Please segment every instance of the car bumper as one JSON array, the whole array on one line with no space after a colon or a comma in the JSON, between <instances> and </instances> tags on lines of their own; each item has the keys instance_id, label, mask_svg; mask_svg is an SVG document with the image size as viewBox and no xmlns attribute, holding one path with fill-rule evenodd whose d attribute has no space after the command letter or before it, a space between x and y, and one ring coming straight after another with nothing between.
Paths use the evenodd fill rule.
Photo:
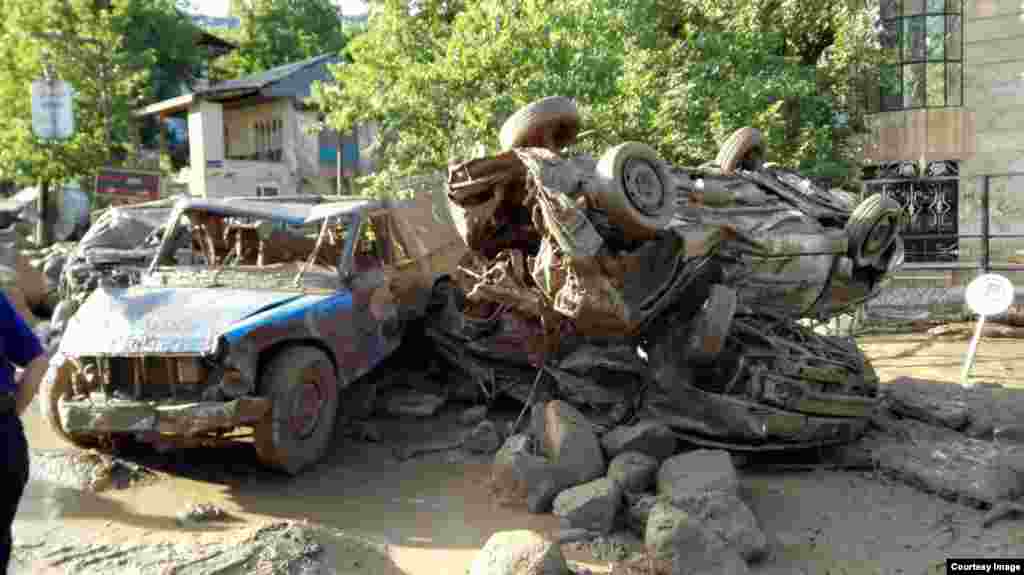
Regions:
<instances>
[{"instance_id":1,"label":"car bumper","mask_svg":"<svg viewBox=\"0 0 1024 575\"><path fill-rule=\"evenodd\" d=\"M142 433L153 432L170 435L188 437L211 431L229 429L258 422L270 411L271 404L268 398L245 397L225 402L198 402L178 404L155 404L148 402L117 400L103 400L61 401L59 409L62 428L69 434L90 435L110 433Z\"/></svg>"}]
</instances>

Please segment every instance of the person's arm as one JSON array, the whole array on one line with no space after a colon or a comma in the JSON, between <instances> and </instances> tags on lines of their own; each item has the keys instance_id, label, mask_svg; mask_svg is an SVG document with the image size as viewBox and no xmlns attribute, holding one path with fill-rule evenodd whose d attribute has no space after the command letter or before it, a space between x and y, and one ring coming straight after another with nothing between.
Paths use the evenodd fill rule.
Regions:
<instances>
[{"instance_id":1,"label":"person's arm","mask_svg":"<svg viewBox=\"0 0 1024 575\"><path fill-rule=\"evenodd\" d=\"M8 360L16 366L24 368L24 371L17 380L16 409L19 416L26 410L36 392L47 367L47 358L39 340L23 319L11 305L4 295L0 300L0 321L2 321L4 351Z\"/></svg>"},{"instance_id":2,"label":"person's arm","mask_svg":"<svg viewBox=\"0 0 1024 575\"><path fill-rule=\"evenodd\" d=\"M47 369L48 365L47 356L41 355L32 360L20 375L17 381L16 406L17 415L21 416L29 406L37 391L40 383Z\"/></svg>"}]
</instances>

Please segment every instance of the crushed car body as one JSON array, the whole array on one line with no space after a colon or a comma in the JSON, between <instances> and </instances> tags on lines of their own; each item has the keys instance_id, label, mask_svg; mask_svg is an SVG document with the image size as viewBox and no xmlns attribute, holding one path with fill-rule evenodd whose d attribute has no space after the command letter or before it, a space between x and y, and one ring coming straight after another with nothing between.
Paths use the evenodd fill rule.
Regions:
<instances>
[{"instance_id":1,"label":"crushed car body","mask_svg":"<svg viewBox=\"0 0 1024 575\"><path fill-rule=\"evenodd\" d=\"M503 153L451 164L446 194L455 225L470 251L456 276L459 289L428 330L444 356L475 380L484 397L503 392L530 403L553 395L593 409L594 420L611 426L642 414L667 422L680 434L696 442L742 449L795 448L851 441L863 431L876 402L877 376L851 340L822 336L797 322L803 318L824 319L850 309L876 295L903 259L898 205L877 195L860 203L842 191L821 189L794 172L764 164L759 133L747 127L734 133L713 163L694 168L672 168L644 144L630 142L615 146L598 159L559 153L574 140L580 122L572 100L547 97L517 112L502 129Z\"/></svg>"},{"instance_id":2,"label":"crushed car body","mask_svg":"<svg viewBox=\"0 0 1024 575\"><path fill-rule=\"evenodd\" d=\"M71 318L42 386L42 413L56 433L80 446L127 436L152 444L190 445L217 440L240 426L253 426L257 452L265 463L294 474L319 459L328 445L341 391L384 359L397 347L407 324L424 314L437 281L448 276L465 249L451 225L433 217L430 197L403 201L361 199L315 204L190 199L179 201L168 216L148 267L129 286L101 282Z\"/></svg>"}]
</instances>

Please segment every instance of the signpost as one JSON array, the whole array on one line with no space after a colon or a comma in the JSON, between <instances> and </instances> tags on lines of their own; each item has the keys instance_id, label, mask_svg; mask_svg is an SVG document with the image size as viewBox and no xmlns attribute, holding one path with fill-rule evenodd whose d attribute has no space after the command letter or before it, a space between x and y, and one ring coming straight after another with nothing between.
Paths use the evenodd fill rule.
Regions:
<instances>
[{"instance_id":1,"label":"signpost","mask_svg":"<svg viewBox=\"0 0 1024 575\"><path fill-rule=\"evenodd\" d=\"M974 279L968 286L966 290L966 301L971 310L979 316L976 328L968 349L961 372L961 386L967 388L974 386L969 381L969 376L981 336L986 317L999 314L1007 310L1014 300L1014 287L1006 277L996 274L985 274Z\"/></svg>"},{"instance_id":2,"label":"signpost","mask_svg":"<svg viewBox=\"0 0 1024 575\"><path fill-rule=\"evenodd\" d=\"M74 117L72 105L72 90L69 84L58 79L51 64L47 59L48 55L44 51L44 74L42 79L34 81L31 86L32 102L32 127L34 134L44 142L58 141L70 138L74 131ZM38 202L39 217L36 232L38 246L45 247L49 242L47 219L49 182L45 181L40 184Z\"/></svg>"},{"instance_id":3,"label":"signpost","mask_svg":"<svg viewBox=\"0 0 1024 575\"><path fill-rule=\"evenodd\" d=\"M45 140L63 140L71 137L74 131L74 117L72 105L72 90L68 83L55 78L51 75L47 75L44 79L33 81L31 86L32 100L32 123L33 131L38 138Z\"/></svg>"},{"instance_id":4,"label":"signpost","mask_svg":"<svg viewBox=\"0 0 1024 575\"><path fill-rule=\"evenodd\" d=\"M160 173L155 171L103 168L97 174L95 191L97 195L105 195L110 197L112 205L123 205L158 200L160 196Z\"/></svg>"}]
</instances>

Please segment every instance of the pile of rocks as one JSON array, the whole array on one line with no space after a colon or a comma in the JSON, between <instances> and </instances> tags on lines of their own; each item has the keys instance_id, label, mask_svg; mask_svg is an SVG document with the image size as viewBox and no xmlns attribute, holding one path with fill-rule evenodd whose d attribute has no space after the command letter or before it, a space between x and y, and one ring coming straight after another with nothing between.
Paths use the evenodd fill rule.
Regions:
<instances>
[{"instance_id":1,"label":"pile of rocks","mask_svg":"<svg viewBox=\"0 0 1024 575\"><path fill-rule=\"evenodd\" d=\"M644 540L648 560L657 573L745 573L748 563L764 555L768 543L753 514L738 495L738 477L730 455L726 451L701 449L677 453L680 446L669 428L655 421L642 421L633 425L617 427L599 436L598 430L583 414L567 403L559 400L534 405L528 432L509 437L495 457L490 486L495 497L504 504L525 503L532 513L554 512L565 529L607 534L621 528L632 530ZM522 541L523 552L536 556L527 563L545 567L526 573L567 573L560 563L548 556L554 552L533 537L498 534L489 542L474 565L471 575L499 575L523 572L502 570L507 561L497 561L495 547L506 539Z\"/></svg>"}]
</instances>

